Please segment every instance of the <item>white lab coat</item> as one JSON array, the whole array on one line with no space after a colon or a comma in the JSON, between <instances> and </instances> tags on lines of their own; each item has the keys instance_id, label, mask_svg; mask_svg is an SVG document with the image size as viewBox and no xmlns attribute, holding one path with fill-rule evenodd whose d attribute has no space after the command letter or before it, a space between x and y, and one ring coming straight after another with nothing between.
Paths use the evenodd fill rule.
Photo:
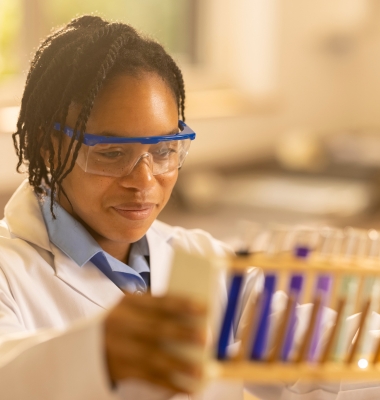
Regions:
<instances>
[{"instance_id":1,"label":"white lab coat","mask_svg":"<svg viewBox=\"0 0 380 400\"><path fill-rule=\"evenodd\" d=\"M111 389L107 376L102 345L102 321L106 312L121 299L123 293L90 262L80 268L50 241L37 199L28 183L24 182L15 193L5 208L5 218L0 223L0 400L7 400L83 400L108 400L121 398L135 400L173 398L169 392L141 382L128 381L121 383L116 391ZM177 228L156 221L146 234L150 250L151 288L153 296L165 293L174 246L179 246L188 251L198 254L224 254L227 250L225 246L203 231ZM232 399L242 399L242 388L241 384L229 385L221 383L210 385L204 392L195 398L211 400ZM174 399L188 399L187 395L177 395Z\"/></svg>"}]
</instances>

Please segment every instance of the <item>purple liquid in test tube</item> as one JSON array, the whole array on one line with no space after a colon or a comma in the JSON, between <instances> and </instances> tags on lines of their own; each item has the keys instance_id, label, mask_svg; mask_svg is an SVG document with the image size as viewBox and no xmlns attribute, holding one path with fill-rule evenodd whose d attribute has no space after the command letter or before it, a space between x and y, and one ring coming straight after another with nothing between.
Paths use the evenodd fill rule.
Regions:
<instances>
[{"instance_id":1,"label":"purple liquid in test tube","mask_svg":"<svg viewBox=\"0 0 380 400\"><path fill-rule=\"evenodd\" d=\"M292 276L290 282L289 295L293 296L294 300L295 300L290 313L289 322L286 331L282 353L281 357L283 361L288 361L290 353L293 346L295 330L297 318L296 317L296 307L299 300L300 294L302 289L303 281L303 276L298 274Z\"/></svg>"},{"instance_id":2,"label":"purple liquid in test tube","mask_svg":"<svg viewBox=\"0 0 380 400\"><path fill-rule=\"evenodd\" d=\"M321 334L321 325L323 313L323 309L327 301L330 289L331 283L331 277L327 275L322 275L318 277L316 292L316 296L321 296L321 306L318 312L314 331L310 348L309 353L309 361L314 361L316 357L316 351L320 340Z\"/></svg>"},{"instance_id":3,"label":"purple liquid in test tube","mask_svg":"<svg viewBox=\"0 0 380 400\"><path fill-rule=\"evenodd\" d=\"M298 245L295 249L295 257L300 258L304 258L305 260L308 256L310 252L310 248L306 246L302 246Z\"/></svg>"},{"instance_id":4,"label":"purple liquid in test tube","mask_svg":"<svg viewBox=\"0 0 380 400\"><path fill-rule=\"evenodd\" d=\"M304 279L303 275L296 274L291 276L289 288L289 296L293 296L294 302L292 309L290 313L289 322L286 330L284 342L281 354L281 358L284 362L288 360L293 346L296 324L297 320L296 313L296 308L301 292ZM305 245L297 245L294 250L294 256L299 259L307 259L310 253L310 248Z\"/></svg>"}]
</instances>

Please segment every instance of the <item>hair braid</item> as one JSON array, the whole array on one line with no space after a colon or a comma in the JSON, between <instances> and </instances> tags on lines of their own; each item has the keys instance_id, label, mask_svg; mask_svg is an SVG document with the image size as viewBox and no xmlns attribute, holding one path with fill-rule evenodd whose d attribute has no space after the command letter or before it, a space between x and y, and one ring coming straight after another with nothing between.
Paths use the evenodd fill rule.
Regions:
<instances>
[{"instance_id":1,"label":"hair braid","mask_svg":"<svg viewBox=\"0 0 380 400\"><path fill-rule=\"evenodd\" d=\"M74 151L70 166L64 173L61 167L61 169L57 171L57 175L56 182L60 185L65 177L70 173L74 166L80 148L83 140L83 136L89 116L93 106L95 99L101 88L104 82L104 78L106 77L108 72L112 67L122 46L127 39L127 35L120 35L111 46L105 59L100 67L97 75L87 97L87 99L82 108L78 117L74 130L74 134L72 139L63 164L66 165L77 131L80 133L80 136Z\"/></svg>"},{"instance_id":2,"label":"hair braid","mask_svg":"<svg viewBox=\"0 0 380 400\"><path fill-rule=\"evenodd\" d=\"M179 101L178 99L179 114L182 120L185 121L185 86L182 72L172 58L171 58L170 62L178 85L179 91Z\"/></svg>"},{"instance_id":3,"label":"hair braid","mask_svg":"<svg viewBox=\"0 0 380 400\"><path fill-rule=\"evenodd\" d=\"M72 67L72 72L68 82L66 84L64 90L62 94L62 99L54 115L53 120L57 120L60 124L62 132L66 122L66 119L71 101L70 96L68 96L74 89L77 84L77 72L84 60L83 60L86 56L86 51L88 47L94 46L94 41L92 40L83 44L77 49L76 56L73 60ZM61 152L62 142L60 139L59 143L58 154L58 163L56 168L58 175L62 169ZM106 35L108 30L108 26L102 29L103 32L98 35L99 39ZM75 138L74 136L70 142L69 149L67 157L72 148ZM49 125L48 129L52 129L54 127ZM67 162L66 157L63 166Z\"/></svg>"},{"instance_id":4,"label":"hair braid","mask_svg":"<svg viewBox=\"0 0 380 400\"><path fill-rule=\"evenodd\" d=\"M58 70L56 74L52 74L50 85L48 85L48 90L43 90L43 86L47 85L43 78L48 75L55 69L56 71L59 60L59 55L66 56L69 49L75 47L76 41L69 46L59 50L48 67L41 76L33 73L35 69L40 67L41 54L44 54L45 58L49 57L51 51L48 46L54 38L59 45L62 40L57 39L61 33L60 30L44 41L37 52L28 75L25 90L22 101L19 119L17 125L18 131L13 136L14 143L19 160L17 166L18 170L23 161L23 157L26 147L26 136L27 128L32 131L40 128L33 123L33 121L38 122L33 119L26 117L29 112L36 113L40 112L40 109L35 109L36 98L42 96L39 102L40 108L47 106L45 99L50 98L53 90L57 90L56 83L60 81L63 71ZM29 146L29 151L34 153L41 148L41 140L36 139ZM18 132L20 144L17 145L16 136ZM33 160L30 168L34 168L34 164ZM29 182L34 185L34 180ZM30 126L25 125L30 123Z\"/></svg>"}]
</instances>

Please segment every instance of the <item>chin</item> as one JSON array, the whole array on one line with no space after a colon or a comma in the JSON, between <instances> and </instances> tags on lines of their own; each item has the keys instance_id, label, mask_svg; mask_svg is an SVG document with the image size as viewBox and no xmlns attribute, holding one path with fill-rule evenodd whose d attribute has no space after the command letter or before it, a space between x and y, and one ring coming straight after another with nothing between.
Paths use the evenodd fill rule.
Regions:
<instances>
[{"instance_id":1,"label":"chin","mask_svg":"<svg viewBox=\"0 0 380 400\"><path fill-rule=\"evenodd\" d=\"M130 228L124 231L118 232L113 232L113 234L108 236L106 236L110 241L119 242L132 243L136 242L142 238L146 233L149 229L150 225L144 228L136 229Z\"/></svg>"}]
</instances>

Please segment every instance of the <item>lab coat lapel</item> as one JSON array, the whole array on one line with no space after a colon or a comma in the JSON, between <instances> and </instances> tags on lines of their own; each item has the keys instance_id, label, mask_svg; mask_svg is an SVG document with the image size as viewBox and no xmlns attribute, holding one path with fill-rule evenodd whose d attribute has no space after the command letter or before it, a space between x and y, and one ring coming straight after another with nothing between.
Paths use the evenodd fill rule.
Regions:
<instances>
[{"instance_id":1,"label":"lab coat lapel","mask_svg":"<svg viewBox=\"0 0 380 400\"><path fill-rule=\"evenodd\" d=\"M171 234L170 230L163 229L163 225L159 225L159 223L154 223L147 233L147 239L149 247L150 257L151 281L151 292L153 296L158 296L162 295L166 292L171 268L171 262L173 255L173 250L169 242Z\"/></svg>"},{"instance_id":2,"label":"lab coat lapel","mask_svg":"<svg viewBox=\"0 0 380 400\"><path fill-rule=\"evenodd\" d=\"M50 251L50 242L37 198L27 180L25 180L19 187L13 195L5 207L5 219L12 237L17 237L34 244L46 250Z\"/></svg>"},{"instance_id":3,"label":"lab coat lapel","mask_svg":"<svg viewBox=\"0 0 380 400\"><path fill-rule=\"evenodd\" d=\"M63 253L62 251L52 244L52 251L54 255L54 264L56 276L68 285L75 291L80 293L85 297L94 303L105 309L109 309L119 301L123 297L123 292L110 280L92 263L88 262L81 267Z\"/></svg>"}]
</instances>

